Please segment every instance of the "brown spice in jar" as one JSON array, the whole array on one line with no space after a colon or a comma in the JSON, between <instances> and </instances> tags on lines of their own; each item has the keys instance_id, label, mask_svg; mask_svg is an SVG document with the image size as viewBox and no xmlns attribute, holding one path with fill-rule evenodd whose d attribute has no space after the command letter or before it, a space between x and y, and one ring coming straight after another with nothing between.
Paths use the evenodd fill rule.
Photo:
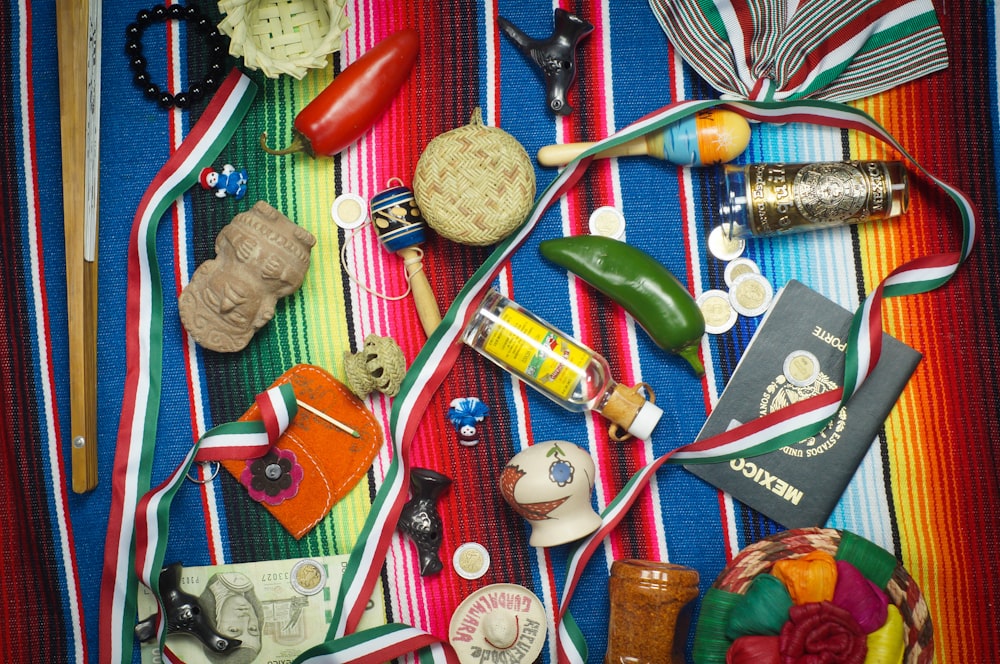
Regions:
<instances>
[{"instance_id":1,"label":"brown spice in jar","mask_svg":"<svg viewBox=\"0 0 1000 664\"><path fill-rule=\"evenodd\" d=\"M697 571L685 566L654 561L634 560L622 560L613 562L609 582L610 609L608 643L604 664L684 664L683 650L690 621L690 612L683 609L699 595Z\"/></svg>"}]
</instances>

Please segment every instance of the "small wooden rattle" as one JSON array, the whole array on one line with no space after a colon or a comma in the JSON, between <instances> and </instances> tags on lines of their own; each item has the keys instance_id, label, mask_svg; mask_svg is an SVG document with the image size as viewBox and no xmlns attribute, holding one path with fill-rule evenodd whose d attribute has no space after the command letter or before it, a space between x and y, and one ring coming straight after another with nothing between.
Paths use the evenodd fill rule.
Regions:
<instances>
[{"instance_id":1,"label":"small wooden rattle","mask_svg":"<svg viewBox=\"0 0 1000 664\"><path fill-rule=\"evenodd\" d=\"M370 201L370 215L380 242L383 247L403 258L408 280L419 318L426 334L430 336L441 321L439 309L422 263L423 252L418 246L425 241L425 222L411 190L403 185L397 177L388 182L389 188L376 194Z\"/></svg>"},{"instance_id":2,"label":"small wooden rattle","mask_svg":"<svg viewBox=\"0 0 1000 664\"><path fill-rule=\"evenodd\" d=\"M748 122L737 113L722 109L707 109L669 125L662 130L640 137L598 153L595 158L646 155L668 161L680 166L698 166L730 162L745 150L749 142L751 134ZM540 148L537 154L538 163L543 166L559 166L567 164L595 143L583 142L550 145Z\"/></svg>"}]
</instances>

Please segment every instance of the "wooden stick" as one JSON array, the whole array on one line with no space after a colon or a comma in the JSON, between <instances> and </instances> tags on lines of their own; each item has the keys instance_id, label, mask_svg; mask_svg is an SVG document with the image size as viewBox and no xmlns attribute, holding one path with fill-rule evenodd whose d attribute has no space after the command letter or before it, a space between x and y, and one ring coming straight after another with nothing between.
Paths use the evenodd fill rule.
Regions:
<instances>
[{"instance_id":1,"label":"wooden stick","mask_svg":"<svg viewBox=\"0 0 1000 664\"><path fill-rule=\"evenodd\" d=\"M300 400L296 400L298 405L305 410L317 416L355 438L360 438L361 434L349 426L335 419L329 415L311 405Z\"/></svg>"},{"instance_id":2,"label":"wooden stick","mask_svg":"<svg viewBox=\"0 0 1000 664\"><path fill-rule=\"evenodd\" d=\"M94 123L93 99L88 99L88 72L93 73L95 52L99 52L100 38L91 28L93 16L89 0L56 0L58 46L65 250L66 255L70 390L70 415L72 486L74 492L81 493L91 490L97 485L97 436L96 343L97 287L96 238L88 240L88 234L96 235L96 202L91 203L94 228L88 230L86 221L88 177L93 188L96 184L96 173L87 169L87 152L97 146L88 145L88 135L93 136L94 127L88 127L88 120ZM88 244L95 248L87 255L85 248ZM94 8L99 20L100 4Z\"/></svg>"}]
</instances>

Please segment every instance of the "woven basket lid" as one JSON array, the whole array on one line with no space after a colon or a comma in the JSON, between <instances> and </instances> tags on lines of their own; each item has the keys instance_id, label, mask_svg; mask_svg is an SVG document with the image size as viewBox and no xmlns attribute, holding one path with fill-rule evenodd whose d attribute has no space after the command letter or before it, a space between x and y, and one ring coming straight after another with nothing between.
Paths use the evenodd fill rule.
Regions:
<instances>
[{"instance_id":1,"label":"woven basket lid","mask_svg":"<svg viewBox=\"0 0 1000 664\"><path fill-rule=\"evenodd\" d=\"M329 54L341 47L343 33L351 23L345 12L346 0L219 0L218 9L224 16L218 28L230 38L230 55L244 58L244 64L249 68L262 71L268 78L278 78L282 73L301 80L309 69L326 67Z\"/></svg>"},{"instance_id":2,"label":"woven basket lid","mask_svg":"<svg viewBox=\"0 0 1000 664\"><path fill-rule=\"evenodd\" d=\"M459 243L480 246L492 244L509 235L524 221L533 204L535 192L535 177L532 163L522 145L511 135L500 129L483 125L480 108L476 107L469 124L441 134L429 143L419 158L413 181L414 195L428 225L442 236Z\"/></svg>"}]
</instances>

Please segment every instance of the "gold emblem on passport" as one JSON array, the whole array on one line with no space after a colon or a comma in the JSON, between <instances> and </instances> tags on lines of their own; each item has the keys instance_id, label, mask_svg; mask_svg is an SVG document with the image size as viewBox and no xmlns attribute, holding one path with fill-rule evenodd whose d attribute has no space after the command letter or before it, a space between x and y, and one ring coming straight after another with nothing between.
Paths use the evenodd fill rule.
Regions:
<instances>
[{"instance_id":1,"label":"gold emblem on passport","mask_svg":"<svg viewBox=\"0 0 1000 664\"><path fill-rule=\"evenodd\" d=\"M759 414L763 416L808 398L821 394L838 387L836 383L822 371L818 371L813 379L806 385L796 385L783 373L770 382L765 389L759 403ZM848 413L846 407L841 407L827 427L816 435L780 449L785 454L795 457L813 457L821 455L833 448L839 440L846 425Z\"/></svg>"}]
</instances>

